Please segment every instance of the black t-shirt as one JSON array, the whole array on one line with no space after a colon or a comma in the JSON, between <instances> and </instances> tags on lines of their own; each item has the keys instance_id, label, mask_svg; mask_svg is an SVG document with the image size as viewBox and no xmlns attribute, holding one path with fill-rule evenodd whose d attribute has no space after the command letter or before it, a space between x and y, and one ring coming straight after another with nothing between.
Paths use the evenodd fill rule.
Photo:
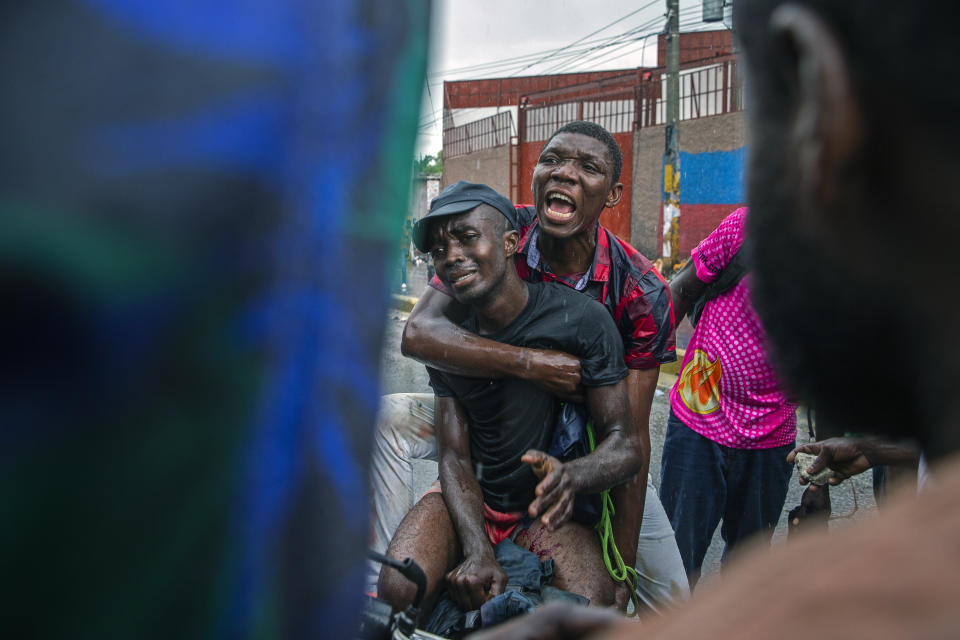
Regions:
<instances>
[{"instance_id":1,"label":"black t-shirt","mask_svg":"<svg viewBox=\"0 0 960 640\"><path fill-rule=\"evenodd\" d=\"M457 397L467 416L471 458L487 504L494 509L502 512L524 510L532 500L537 478L526 464L520 463L520 457L530 448L546 450L551 442L560 402L546 391L530 382L517 378L495 380L456 375L427 367L431 386L438 397ZM554 283L527 283L529 291L528 303L520 314L502 330L483 336L496 341L523 347L559 350L581 358L582 381L585 386L601 386L614 384L628 375L623 356L623 344L616 326L606 309L594 300L568 287ZM477 318L472 313L461 326L472 332L477 332Z\"/></svg>"}]
</instances>

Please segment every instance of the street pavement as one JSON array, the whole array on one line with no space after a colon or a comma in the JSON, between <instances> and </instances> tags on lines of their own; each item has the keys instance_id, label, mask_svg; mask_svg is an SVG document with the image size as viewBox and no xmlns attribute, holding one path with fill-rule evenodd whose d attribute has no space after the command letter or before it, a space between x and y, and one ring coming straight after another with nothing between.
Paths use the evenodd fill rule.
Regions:
<instances>
[{"instance_id":1,"label":"street pavement","mask_svg":"<svg viewBox=\"0 0 960 640\"><path fill-rule=\"evenodd\" d=\"M430 393L425 367L400 355L400 335L409 314L395 310L388 312L383 352L381 362L381 383L383 393L418 392ZM870 474L865 473L831 490L834 517L830 524L831 528L843 527L852 521L871 517L876 511ZM669 407L668 388L660 388L656 393L650 419L651 448L651 471L655 484L659 484L660 459ZM774 534L774 544L781 544L786 541L787 514L799 501L802 488L796 480L795 473L779 524ZM704 563L701 585L717 576L723 547L718 528ZM436 478L436 464L425 462L416 464L415 490L422 493ZM408 272L407 295L419 296L426 285L426 271L422 267ZM810 441L802 410L798 426L798 443Z\"/></svg>"},{"instance_id":2,"label":"street pavement","mask_svg":"<svg viewBox=\"0 0 960 640\"><path fill-rule=\"evenodd\" d=\"M417 297L421 294L428 282L427 271L427 266L425 262L417 265L408 263L405 275L398 267L391 272L390 289L391 293Z\"/></svg>"}]
</instances>

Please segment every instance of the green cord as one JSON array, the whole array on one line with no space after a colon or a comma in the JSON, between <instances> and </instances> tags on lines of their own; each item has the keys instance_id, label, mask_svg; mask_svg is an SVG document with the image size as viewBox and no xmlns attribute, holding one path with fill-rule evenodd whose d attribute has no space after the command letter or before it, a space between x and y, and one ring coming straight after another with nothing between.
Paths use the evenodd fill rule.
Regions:
<instances>
[{"instance_id":1,"label":"green cord","mask_svg":"<svg viewBox=\"0 0 960 640\"><path fill-rule=\"evenodd\" d=\"M633 613L627 615L631 617L639 614L641 603L637 592L638 576L635 568L626 566L618 549L613 533L612 517L615 511L609 490L604 490L600 493L602 506L601 517L595 528L600 538L605 566L612 579L617 582L625 582L630 591L630 596L634 606ZM587 428L589 451L593 452L595 448L595 440L592 421L588 421Z\"/></svg>"}]
</instances>

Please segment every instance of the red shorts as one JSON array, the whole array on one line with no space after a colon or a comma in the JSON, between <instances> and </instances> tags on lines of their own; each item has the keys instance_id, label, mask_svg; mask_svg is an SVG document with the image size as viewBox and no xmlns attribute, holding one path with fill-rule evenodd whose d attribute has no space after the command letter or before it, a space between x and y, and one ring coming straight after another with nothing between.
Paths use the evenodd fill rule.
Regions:
<instances>
[{"instance_id":1,"label":"red shorts","mask_svg":"<svg viewBox=\"0 0 960 640\"><path fill-rule=\"evenodd\" d=\"M492 545L496 545L512 535L524 519L526 512L522 511L510 512L498 512L484 503L484 525L486 534ZM439 479L423 494L442 493Z\"/></svg>"}]
</instances>

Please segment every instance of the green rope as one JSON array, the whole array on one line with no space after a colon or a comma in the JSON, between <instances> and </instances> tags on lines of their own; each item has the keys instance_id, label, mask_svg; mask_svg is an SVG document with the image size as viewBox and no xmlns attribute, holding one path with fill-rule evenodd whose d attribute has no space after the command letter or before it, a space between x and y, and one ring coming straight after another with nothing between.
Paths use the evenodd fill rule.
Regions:
<instances>
[{"instance_id":1,"label":"green rope","mask_svg":"<svg viewBox=\"0 0 960 640\"><path fill-rule=\"evenodd\" d=\"M620 553L613 534L612 518L615 512L609 490L604 490L600 493L602 506L601 517L595 528L600 538L604 564L611 578L618 583L626 583L634 606L633 611L629 616L635 616L640 612L641 604L637 591L638 576L634 567L626 566ZM588 444L591 453L595 448L595 439L592 422L588 420L587 427Z\"/></svg>"}]
</instances>

